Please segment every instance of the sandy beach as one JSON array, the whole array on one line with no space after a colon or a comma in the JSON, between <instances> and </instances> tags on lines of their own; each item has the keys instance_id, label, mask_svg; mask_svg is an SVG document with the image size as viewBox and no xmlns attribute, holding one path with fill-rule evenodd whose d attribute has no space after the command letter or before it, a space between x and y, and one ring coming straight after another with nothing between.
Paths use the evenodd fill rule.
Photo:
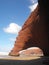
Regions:
<instances>
[{"instance_id":1,"label":"sandy beach","mask_svg":"<svg viewBox=\"0 0 49 65\"><path fill-rule=\"evenodd\" d=\"M21 57L1 57L0 60L0 65L49 65L49 57L40 57L42 58L38 57L25 57L27 58Z\"/></svg>"}]
</instances>

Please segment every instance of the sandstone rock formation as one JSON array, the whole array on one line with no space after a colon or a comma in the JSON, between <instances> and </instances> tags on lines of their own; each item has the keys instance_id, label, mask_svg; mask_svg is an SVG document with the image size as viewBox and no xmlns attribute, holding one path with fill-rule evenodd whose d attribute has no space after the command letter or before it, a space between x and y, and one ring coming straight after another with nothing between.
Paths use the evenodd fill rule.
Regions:
<instances>
[{"instance_id":1,"label":"sandstone rock formation","mask_svg":"<svg viewBox=\"0 0 49 65\"><path fill-rule=\"evenodd\" d=\"M26 50L19 51L19 56L22 57L33 56L44 56L43 53L43 52L40 48L36 47L32 47L25 49Z\"/></svg>"},{"instance_id":2,"label":"sandstone rock formation","mask_svg":"<svg viewBox=\"0 0 49 65\"><path fill-rule=\"evenodd\" d=\"M18 37L17 37L15 42L14 47L10 53L9 55L18 55L18 53L19 51L27 48L30 47L34 46L33 42L34 43L36 42L32 39L35 39L33 37L35 36L31 34L33 33L34 34L33 30L35 29L33 28L35 23L38 18L38 6L35 11L31 13L31 14L27 20L22 27L21 31L19 33Z\"/></svg>"},{"instance_id":3,"label":"sandstone rock formation","mask_svg":"<svg viewBox=\"0 0 49 65\"><path fill-rule=\"evenodd\" d=\"M47 9L49 9L47 4L49 4L48 1L49 0L38 0L39 3L36 9L31 13L29 17L26 21L22 27L21 31L19 33L18 37L17 37L15 42L14 47L10 53L8 54L11 55L19 55L19 51L23 50L30 47L38 47L42 50L43 50L44 55L49 55L49 10Z\"/></svg>"}]
</instances>

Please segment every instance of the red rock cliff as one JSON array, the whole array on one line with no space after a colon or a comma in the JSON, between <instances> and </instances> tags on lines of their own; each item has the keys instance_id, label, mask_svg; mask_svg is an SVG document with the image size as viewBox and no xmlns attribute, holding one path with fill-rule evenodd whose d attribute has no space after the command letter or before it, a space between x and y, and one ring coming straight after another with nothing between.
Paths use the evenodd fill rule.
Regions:
<instances>
[{"instance_id":1,"label":"red rock cliff","mask_svg":"<svg viewBox=\"0 0 49 65\"><path fill-rule=\"evenodd\" d=\"M48 2L46 1L46 3L45 2L44 0L43 1L41 0L38 1L39 2L39 4L35 10L30 14L29 18L28 18L22 27L21 31L19 33L18 37L16 38L16 41L15 41L14 47L11 52L9 53L9 55L18 55L18 53L19 51L30 47L38 47L42 49L45 55L49 55L49 44L48 44L49 43L49 31L48 31L49 23L48 23L49 17L48 17L49 16L48 13L47 13L48 11L47 10L48 10L48 8L46 8L46 10L45 10L45 7L47 7L47 5L45 6L45 4ZM42 3L44 3L42 4ZM44 6L43 5L44 5ZM47 14L46 14L47 13Z\"/></svg>"}]
</instances>

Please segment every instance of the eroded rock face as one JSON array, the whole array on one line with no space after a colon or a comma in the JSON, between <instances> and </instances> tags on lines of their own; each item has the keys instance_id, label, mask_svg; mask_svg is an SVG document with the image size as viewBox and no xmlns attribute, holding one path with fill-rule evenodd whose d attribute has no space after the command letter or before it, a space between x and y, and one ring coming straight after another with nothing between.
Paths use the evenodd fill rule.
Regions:
<instances>
[{"instance_id":1,"label":"eroded rock face","mask_svg":"<svg viewBox=\"0 0 49 65\"><path fill-rule=\"evenodd\" d=\"M35 10L31 13L29 17L26 21L22 27L21 31L19 33L18 37L16 38L17 40L15 42L14 47L10 53L8 54L11 55L19 55L19 51L26 49L30 47L38 47L43 50L44 55L49 55L49 14L48 10L49 12L48 8L49 9L47 5L45 4L49 4L48 1L49 0L44 1L46 0L38 0L39 4Z\"/></svg>"},{"instance_id":2,"label":"eroded rock face","mask_svg":"<svg viewBox=\"0 0 49 65\"><path fill-rule=\"evenodd\" d=\"M26 50L19 51L19 56L23 57L32 56L44 56L43 52L40 48L36 47L32 47L25 49Z\"/></svg>"},{"instance_id":3,"label":"eroded rock face","mask_svg":"<svg viewBox=\"0 0 49 65\"><path fill-rule=\"evenodd\" d=\"M33 35L34 33L33 29L34 31L34 26L36 22L37 21L39 16L38 15L38 6L35 11L31 13L29 17L26 21L22 27L21 31L19 33L18 37L17 37L15 42L14 47L10 53L9 55L18 55L18 52L21 50L34 46L33 42L34 44L35 42L33 37L35 36ZM32 35L32 33L33 33L33 34Z\"/></svg>"}]
</instances>

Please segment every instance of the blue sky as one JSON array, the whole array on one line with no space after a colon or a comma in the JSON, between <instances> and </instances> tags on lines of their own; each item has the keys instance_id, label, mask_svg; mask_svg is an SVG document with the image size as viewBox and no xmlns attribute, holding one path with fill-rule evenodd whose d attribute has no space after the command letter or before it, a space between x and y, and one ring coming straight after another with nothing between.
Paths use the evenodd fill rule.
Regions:
<instances>
[{"instance_id":1,"label":"blue sky","mask_svg":"<svg viewBox=\"0 0 49 65\"><path fill-rule=\"evenodd\" d=\"M22 27L22 26L30 14L35 8L37 5L37 0L0 0L0 52L9 52L12 48L14 46L14 42L16 38L18 35L18 33Z\"/></svg>"}]
</instances>

